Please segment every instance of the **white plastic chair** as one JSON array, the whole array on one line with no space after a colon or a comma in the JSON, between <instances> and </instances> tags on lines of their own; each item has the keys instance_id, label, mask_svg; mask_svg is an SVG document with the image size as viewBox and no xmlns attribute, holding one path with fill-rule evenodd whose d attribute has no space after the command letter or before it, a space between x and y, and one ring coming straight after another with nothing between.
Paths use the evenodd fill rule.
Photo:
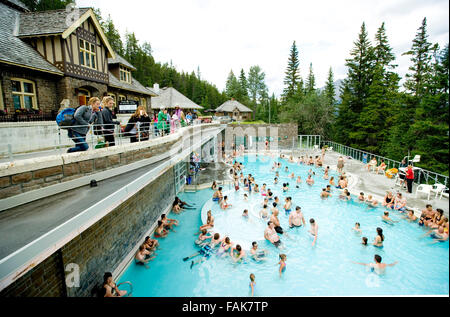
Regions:
<instances>
[{"instance_id":1,"label":"white plastic chair","mask_svg":"<svg viewBox=\"0 0 450 317\"><path fill-rule=\"evenodd\" d=\"M328 150L329 151L331 152L333 149L333 147L329 147Z\"/></svg>"},{"instance_id":2,"label":"white plastic chair","mask_svg":"<svg viewBox=\"0 0 450 317\"><path fill-rule=\"evenodd\" d=\"M433 188L432 185L422 184L421 184L417 187L415 196L417 199L418 194L421 193L427 194L427 200L430 200L430 197L432 189Z\"/></svg>"},{"instance_id":3,"label":"white plastic chair","mask_svg":"<svg viewBox=\"0 0 450 317\"><path fill-rule=\"evenodd\" d=\"M435 192L436 194L435 198L437 198L440 193L440 198L441 200L443 195L449 196L444 193L445 190L449 190L448 189L445 185L437 183L432 186L431 192Z\"/></svg>"},{"instance_id":4,"label":"white plastic chair","mask_svg":"<svg viewBox=\"0 0 450 317\"><path fill-rule=\"evenodd\" d=\"M411 162L413 163L417 163L421 161L420 160L421 156L419 155L415 155L415 156Z\"/></svg>"}]
</instances>

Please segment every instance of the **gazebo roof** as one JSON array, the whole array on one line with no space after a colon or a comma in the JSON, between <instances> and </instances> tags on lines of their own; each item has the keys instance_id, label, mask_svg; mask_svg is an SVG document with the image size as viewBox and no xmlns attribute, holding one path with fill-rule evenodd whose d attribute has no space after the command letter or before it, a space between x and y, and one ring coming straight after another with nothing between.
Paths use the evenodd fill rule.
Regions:
<instances>
[{"instance_id":1,"label":"gazebo roof","mask_svg":"<svg viewBox=\"0 0 450 317\"><path fill-rule=\"evenodd\" d=\"M249 112L253 112L252 110L235 100L232 99L232 100L227 101L216 109L215 111L218 112L232 112L236 109L238 109L239 112L244 112L242 113Z\"/></svg>"},{"instance_id":2,"label":"gazebo roof","mask_svg":"<svg viewBox=\"0 0 450 317\"><path fill-rule=\"evenodd\" d=\"M198 105L175 89L171 87L164 87L159 92L159 96L151 98L151 109L172 108L179 107L182 109L202 109L204 108Z\"/></svg>"}]
</instances>

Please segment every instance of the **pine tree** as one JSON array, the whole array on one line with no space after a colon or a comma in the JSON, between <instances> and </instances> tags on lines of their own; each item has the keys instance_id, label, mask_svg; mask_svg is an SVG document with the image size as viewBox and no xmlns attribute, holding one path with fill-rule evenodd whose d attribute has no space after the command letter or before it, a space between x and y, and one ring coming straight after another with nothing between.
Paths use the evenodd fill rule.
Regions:
<instances>
[{"instance_id":1,"label":"pine tree","mask_svg":"<svg viewBox=\"0 0 450 317\"><path fill-rule=\"evenodd\" d=\"M328 101L329 105L335 108L336 103L336 99L335 94L336 96L334 81L334 75L331 67L330 67L327 80L325 86L324 93Z\"/></svg>"},{"instance_id":2,"label":"pine tree","mask_svg":"<svg viewBox=\"0 0 450 317\"><path fill-rule=\"evenodd\" d=\"M229 98L233 98L238 99L240 87L239 83L232 70L231 70L227 79L226 84L226 94L227 94Z\"/></svg>"},{"instance_id":3,"label":"pine tree","mask_svg":"<svg viewBox=\"0 0 450 317\"><path fill-rule=\"evenodd\" d=\"M117 54L122 55L124 54L123 41L122 43L121 37L112 20L110 15L109 15L107 20L101 24L102 27L106 37L107 37L108 41L113 49Z\"/></svg>"},{"instance_id":4,"label":"pine tree","mask_svg":"<svg viewBox=\"0 0 450 317\"><path fill-rule=\"evenodd\" d=\"M397 66L391 63L396 59L389 44L385 31L384 22L381 26L377 31L375 38L376 44L373 51L375 65L373 69L372 80L369 87L365 105L360 114L358 120L355 125L358 131L353 132L352 136L359 141L359 148L374 153L380 154L384 145L387 140L387 133L391 126L387 124L387 119L396 113L391 111L397 106L394 104L398 102L398 86L399 76L391 71Z\"/></svg>"},{"instance_id":5,"label":"pine tree","mask_svg":"<svg viewBox=\"0 0 450 317\"><path fill-rule=\"evenodd\" d=\"M422 20L422 24L419 28L415 38L414 37L412 48L403 54L411 56L411 60L413 64L409 69L412 72L406 74L406 81L404 85L408 92L418 99L417 104L420 99L425 93L426 88L431 76L431 68L432 52L433 48L431 43L427 41L428 35L426 29L426 17Z\"/></svg>"},{"instance_id":6,"label":"pine tree","mask_svg":"<svg viewBox=\"0 0 450 317\"><path fill-rule=\"evenodd\" d=\"M309 74L307 80L306 87L306 91L307 93L311 93L315 91L315 77L313 72L312 63L310 63Z\"/></svg>"},{"instance_id":7,"label":"pine tree","mask_svg":"<svg viewBox=\"0 0 450 317\"><path fill-rule=\"evenodd\" d=\"M294 41L290 50L290 55L288 59L288 65L285 74L284 84L285 86L282 97L285 102L294 96L300 79L299 70L299 59L298 54L299 54L298 50L296 46L296 42Z\"/></svg>"},{"instance_id":8,"label":"pine tree","mask_svg":"<svg viewBox=\"0 0 450 317\"><path fill-rule=\"evenodd\" d=\"M239 80L239 84L240 88L239 91L238 98L243 104L248 103L249 99L248 92L248 83L246 77L245 72L242 68L240 73Z\"/></svg>"},{"instance_id":9,"label":"pine tree","mask_svg":"<svg viewBox=\"0 0 450 317\"><path fill-rule=\"evenodd\" d=\"M361 112L366 103L369 92L369 88L373 77L374 59L374 55L373 48L368 38L368 35L365 26L363 22L357 41L353 43L355 45L350 54L353 58L345 60L348 71L347 78L345 79L341 88L342 95L341 96L342 101L339 107L339 111L337 120L337 124L339 132L339 141L357 148L360 144L362 140L362 135L357 133L356 123L357 123Z\"/></svg>"}]
</instances>

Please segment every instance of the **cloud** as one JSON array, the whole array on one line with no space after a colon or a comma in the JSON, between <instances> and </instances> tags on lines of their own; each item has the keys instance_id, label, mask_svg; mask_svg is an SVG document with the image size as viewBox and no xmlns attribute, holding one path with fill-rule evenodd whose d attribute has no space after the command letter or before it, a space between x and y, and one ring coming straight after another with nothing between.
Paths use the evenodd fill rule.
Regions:
<instances>
[{"instance_id":1,"label":"cloud","mask_svg":"<svg viewBox=\"0 0 450 317\"><path fill-rule=\"evenodd\" d=\"M224 89L226 79L231 69L238 75L242 67L247 73L251 65L259 65L266 74L266 80L270 93L274 92L278 96L282 93L284 75L292 41L296 41L300 57L300 69L302 77L306 78L312 62L318 88L323 86L327 78L329 68L332 67L336 79L344 78L346 74L345 59L350 57L350 52L359 33L361 25L364 21L372 42L377 29L385 21L389 42L397 57L398 71L403 78L409 66L409 59L399 56L411 47L412 41L424 16L427 16L429 38L430 42L438 42L442 48L448 42L449 26L448 1L444 0L421 1L417 0L405 0L393 2L382 0L302 1L288 0L275 2L267 0L183 0L149 1L128 0L125 6L122 0L76 0L79 7L92 6L100 8L103 16L110 14L116 26L123 35L125 31L134 32L141 43L146 41L151 43L155 59L161 63L173 61L179 71L191 72L199 66L204 79L216 85L220 90Z\"/></svg>"}]
</instances>

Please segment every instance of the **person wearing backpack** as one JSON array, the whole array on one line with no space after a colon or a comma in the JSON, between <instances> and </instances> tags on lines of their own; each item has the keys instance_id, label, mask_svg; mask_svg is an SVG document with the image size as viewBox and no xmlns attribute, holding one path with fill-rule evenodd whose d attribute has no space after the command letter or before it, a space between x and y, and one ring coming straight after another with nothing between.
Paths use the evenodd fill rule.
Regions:
<instances>
[{"instance_id":1,"label":"person wearing backpack","mask_svg":"<svg viewBox=\"0 0 450 317\"><path fill-rule=\"evenodd\" d=\"M114 104L114 99L109 96L105 96L102 101L103 109L101 112L102 117L104 126L103 127L103 133L105 140L105 142L108 142L109 147L115 146L114 127L114 125L120 125L120 121L113 121L113 114L111 109L113 108Z\"/></svg>"},{"instance_id":2,"label":"person wearing backpack","mask_svg":"<svg viewBox=\"0 0 450 317\"><path fill-rule=\"evenodd\" d=\"M69 153L81 151L86 151L89 147L86 141L86 136L90 129L89 125L92 124L103 125L103 119L100 110L100 99L96 97L89 98L88 106L80 106L76 111L74 115L74 122L73 127L68 129L68 137L72 139L75 143L75 147L71 148L67 151Z\"/></svg>"}]
</instances>

